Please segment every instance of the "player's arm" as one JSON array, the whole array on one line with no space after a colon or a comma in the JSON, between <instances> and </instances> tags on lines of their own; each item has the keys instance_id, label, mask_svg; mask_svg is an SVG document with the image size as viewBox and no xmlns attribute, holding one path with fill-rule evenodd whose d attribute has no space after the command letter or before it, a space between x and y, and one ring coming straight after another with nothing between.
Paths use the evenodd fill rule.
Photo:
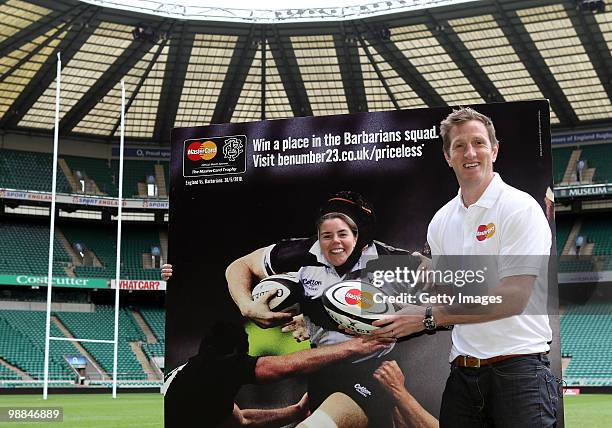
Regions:
<instances>
[{"instance_id":1,"label":"player's arm","mask_svg":"<svg viewBox=\"0 0 612 428\"><path fill-rule=\"evenodd\" d=\"M292 314L283 312L273 312L269 310L268 301L275 296L273 291L268 292L268 295L261 298L254 302L251 293L253 281L262 279L267 276L263 269L262 261L264 256L265 248L261 248L251 253L237 259L230 264L226 270L226 278L230 294L243 316L251 320L261 327L266 328L286 323L292 321Z\"/></svg>"},{"instance_id":2,"label":"player's arm","mask_svg":"<svg viewBox=\"0 0 612 428\"><path fill-rule=\"evenodd\" d=\"M291 376L307 374L315 371L325 366L350 357L371 354L388 346L395 341L385 338L381 338L374 340L359 336L339 344L304 350L281 356L266 356L258 358L255 369L255 375L257 383L264 383L276 381Z\"/></svg>"},{"instance_id":3,"label":"player's arm","mask_svg":"<svg viewBox=\"0 0 612 428\"><path fill-rule=\"evenodd\" d=\"M266 409L240 409L235 403L231 419L224 424L219 428L234 428L238 427L261 428L270 428L288 425L305 419L309 413L307 402L307 394L304 394L300 401L296 404L280 408Z\"/></svg>"},{"instance_id":4,"label":"player's arm","mask_svg":"<svg viewBox=\"0 0 612 428\"><path fill-rule=\"evenodd\" d=\"M396 361L385 361L381 365L373 374L374 377L389 394L393 400L400 415L403 426L418 428L439 428L439 421L420 405L420 404L408 391L404 385L405 378Z\"/></svg>"}]
</instances>

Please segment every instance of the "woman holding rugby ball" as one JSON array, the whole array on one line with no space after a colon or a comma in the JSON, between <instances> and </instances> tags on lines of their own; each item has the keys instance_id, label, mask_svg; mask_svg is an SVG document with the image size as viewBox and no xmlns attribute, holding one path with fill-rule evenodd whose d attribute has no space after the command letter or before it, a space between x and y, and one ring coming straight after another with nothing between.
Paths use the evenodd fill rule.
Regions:
<instances>
[{"instance_id":1,"label":"woman holding rugby ball","mask_svg":"<svg viewBox=\"0 0 612 428\"><path fill-rule=\"evenodd\" d=\"M263 328L281 325L291 321L293 314L269 311L266 298L253 301L251 294L253 278L262 279L270 275L292 272L301 280L307 300L302 306L305 324L312 347L317 348L344 342L352 337L340 331L324 310L319 297L327 287L343 280L358 279L367 261L383 255L408 253L374 240L375 216L372 207L360 194L346 191L334 194L322 205L317 223L317 235L310 238L285 240L259 249L232 262L226 270L226 277L231 295L243 315ZM393 403L380 385L372 375L390 351L390 347L366 356L356 356L354 361L339 363L316 372L308 376L308 390L310 407L313 413L297 427L303 428L334 427L383 427L392 426L391 418Z\"/></svg>"},{"instance_id":2,"label":"woman holding rugby ball","mask_svg":"<svg viewBox=\"0 0 612 428\"><path fill-rule=\"evenodd\" d=\"M346 191L336 193L324 202L320 209L320 214L316 224L316 237L285 240L256 250L232 262L226 270L226 278L231 296L244 316L263 328L291 324L290 328L296 328L292 313L270 311L267 303L275 294L253 301L251 292L253 285L259 280L271 275L291 272L299 278L304 288L306 301L301 305L307 332L300 337L309 339L313 348L335 345L350 340L350 336L339 330L323 308L320 297L326 288L343 280L359 279L367 261L386 255L409 255L407 251L394 248L373 239L376 221L373 209L363 197L355 192ZM392 346L367 355L355 355L353 361L349 360L326 367L308 375L308 390L309 404L312 414L300 424L297 428L348 427L353 428L368 427L393 427L392 418L394 403L373 374L383 361L388 360ZM162 278L168 280L172 274L172 265L163 265Z\"/></svg>"}]
</instances>

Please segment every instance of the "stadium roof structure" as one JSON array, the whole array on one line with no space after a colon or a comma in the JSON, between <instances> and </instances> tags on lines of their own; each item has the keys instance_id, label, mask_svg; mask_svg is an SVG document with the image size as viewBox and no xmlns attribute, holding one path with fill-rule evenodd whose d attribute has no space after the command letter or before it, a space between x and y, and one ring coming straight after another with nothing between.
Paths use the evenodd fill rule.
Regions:
<instances>
[{"instance_id":1,"label":"stadium roof structure","mask_svg":"<svg viewBox=\"0 0 612 428\"><path fill-rule=\"evenodd\" d=\"M301 22L257 23L182 19L110 8L75 0L0 0L0 131L50 134L53 130L56 53L61 53L63 67L59 135L113 141L119 136L120 81L125 80L127 101L126 137L132 142L167 145L171 127L344 113L549 98L553 130L588 129L612 125L612 11L581 10L575 1L547 0L486 0L352 19Z\"/></svg>"}]
</instances>

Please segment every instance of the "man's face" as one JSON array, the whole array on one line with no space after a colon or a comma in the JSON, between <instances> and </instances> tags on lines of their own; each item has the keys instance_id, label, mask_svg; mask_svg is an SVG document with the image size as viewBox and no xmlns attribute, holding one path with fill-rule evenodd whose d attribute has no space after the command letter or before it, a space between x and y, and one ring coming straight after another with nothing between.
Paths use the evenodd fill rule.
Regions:
<instances>
[{"instance_id":1,"label":"man's face","mask_svg":"<svg viewBox=\"0 0 612 428\"><path fill-rule=\"evenodd\" d=\"M493 176L493 164L496 159L498 151L498 145L492 147L485 125L481 122L476 120L472 120L460 124L452 128L449 133L450 142L449 153L444 153L446 159L448 163L453 169L457 177L460 187L473 189L482 188L484 190Z\"/></svg>"}]
</instances>

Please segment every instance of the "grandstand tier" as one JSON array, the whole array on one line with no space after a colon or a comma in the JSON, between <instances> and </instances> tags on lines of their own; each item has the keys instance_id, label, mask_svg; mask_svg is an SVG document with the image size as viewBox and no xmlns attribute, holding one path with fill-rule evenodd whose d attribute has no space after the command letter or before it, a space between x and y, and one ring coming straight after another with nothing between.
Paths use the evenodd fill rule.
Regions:
<instances>
[{"instance_id":1,"label":"grandstand tier","mask_svg":"<svg viewBox=\"0 0 612 428\"><path fill-rule=\"evenodd\" d=\"M595 145L585 145L581 146L581 159L585 161L587 168L595 168L594 174L592 178L593 182L608 182L612 181L612 144L597 144Z\"/></svg>"},{"instance_id":2,"label":"grandstand tier","mask_svg":"<svg viewBox=\"0 0 612 428\"><path fill-rule=\"evenodd\" d=\"M66 327L75 337L92 339L113 340L114 308L106 305L98 305L93 313L69 312L56 312L57 316ZM121 368L118 373L119 379L146 379L146 375L131 349L128 342L145 341L144 335L126 309L121 309L119 316L119 325L118 364ZM83 346L108 374L113 372L113 344L83 342Z\"/></svg>"},{"instance_id":3,"label":"grandstand tier","mask_svg":"<svg viewBox=\"0 0 612 428\"><path fill-rule=\"evenodd\" d=\"M50 192L52 183L53 159L52 155L48 153L3 149L0 150L0 187L12 189L43 191ZM57 177L57 192L70 193L71 189L69 184L64 174L58 170Z\"/></svg>"},{"instance_id":4,"label":"grandstand tier","mask_svg":"<svg viewBox=\"0 0 612 428\"><path fill-rule=\"evenodd\" d=\"M571 359L565 373L565 379L568 385L583 385L612 384L612 355L610 351L612 347L612 303L591 304L570 306L561 318L562 355Z\"/></svg>"}]
</instances>

